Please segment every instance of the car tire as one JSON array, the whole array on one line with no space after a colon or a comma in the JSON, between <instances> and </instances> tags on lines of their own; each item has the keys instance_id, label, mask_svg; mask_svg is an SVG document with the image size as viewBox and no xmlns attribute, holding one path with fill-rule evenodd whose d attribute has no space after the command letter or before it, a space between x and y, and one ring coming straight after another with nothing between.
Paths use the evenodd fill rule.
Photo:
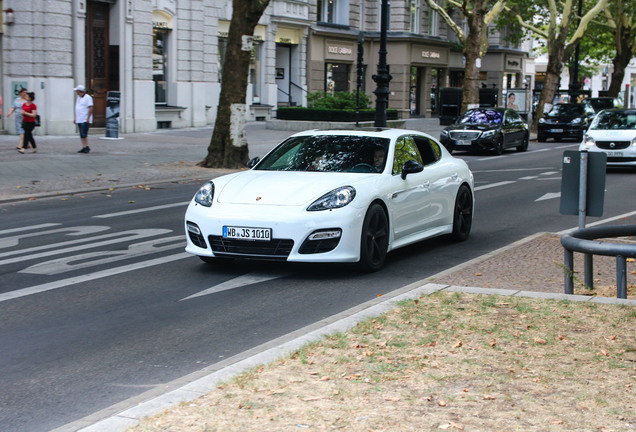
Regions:
<instances>
[{"instance_id":1,"label":"car tire","mask_svg":"<svg viewBox=\"0 0 636 432\"><path fill-rule=\"evenodd\" d=\"M375 203L370 206L365 216L362 227L360 243L360 259L357 266L363 271L368 272L373 272L379 270L384 263L387 254L389 239L389 226L387 214L381 205Z\"/></svg>"},{"instance_id":2,"label":"car tire","mask_svg":"<svg viewBox=\"0 0 636 432\"><path fill-rule=\"evenodd\" d=\"M468 186L462 185L459 189L456 197L453 214L453 227L452 236L453 240L460 242L468 239L472 227L473 211L473 196Z\"/></svg>"},{"instance_id":3,"label":"car tire","mask_svg":"<svg viewBox=\"0 0 636 432\"><path fill-rule=\"evenodd\" d=\"M500 136L497 141L493 149L494 154L497 155L501 155L503 152L504 148L503 137Z\"/></svg>"},{"instance_id":4,"label":"car tire","mask_svg":"<svg viewBox=\"0 0 636 432\"><path fill-rule=\"evenodd\" d=\"M529 142L528 134L524 134L521 145L517 146L516 148L518 152L523 152L527 151Z\"/></svg>"}]
</instances>

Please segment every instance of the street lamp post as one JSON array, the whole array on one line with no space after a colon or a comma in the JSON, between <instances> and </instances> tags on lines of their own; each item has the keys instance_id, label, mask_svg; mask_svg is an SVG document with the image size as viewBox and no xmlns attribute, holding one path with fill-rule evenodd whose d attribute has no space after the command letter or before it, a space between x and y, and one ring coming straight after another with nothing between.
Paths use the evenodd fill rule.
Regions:
<instances>
[{"instance_id":1,"label":"street lamp post","mask_svg":"<svg viewBox=\"0 0 636 432\"><path fill-rule=\"evenodd\" d=\"M386 61L387 51L386 43L387 35L388 5L388 0L382 0L381 7L381 31L379 55L379 61L376 74L372 76L377 85L375 92L376 96L375 127L386 127L387 123L386 118L386 111L388 103L389 87L389 83L392 77L389 73L389 68Z\"/></svg>"},{"instance_id":2,"label":"street lamp post","mask_svg":"<svg viewBox=\"0 0 636 432\"><path fill-rule=\"evenodd\" d=\"M359 95L362 84L363 78L364 67L363 65L364 35L362 31L360 31L358 37L358 47L357 64L356 97L356 127L359 127Z\"/></svg>"}]
</instances>

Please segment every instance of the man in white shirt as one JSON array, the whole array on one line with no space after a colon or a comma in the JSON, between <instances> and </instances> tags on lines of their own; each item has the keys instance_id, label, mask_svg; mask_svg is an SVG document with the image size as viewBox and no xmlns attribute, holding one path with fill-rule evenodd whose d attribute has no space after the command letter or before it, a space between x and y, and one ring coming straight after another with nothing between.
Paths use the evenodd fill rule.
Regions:
<instances>
[{"instance_id":1,"label":"man in white shirt","mask_svg":"<svg viewBox=\"0 0 636 432\"><path fill-rule=\"evenodd\" d=\"M88 94L86 92L84 85L79 85L73 89L76 92L77 96L75 107L75 118L74 122L78 127L82 148L77 153L89 153L90 149L88 145L88 131L93 120L93 98Z\"/></svg>"}]
</instances>

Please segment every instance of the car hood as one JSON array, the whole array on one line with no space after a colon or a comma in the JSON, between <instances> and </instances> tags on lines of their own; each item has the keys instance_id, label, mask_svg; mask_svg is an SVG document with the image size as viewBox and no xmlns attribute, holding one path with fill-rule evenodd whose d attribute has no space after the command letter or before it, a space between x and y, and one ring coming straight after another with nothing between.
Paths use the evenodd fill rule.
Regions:
<instances>
[{"instance_id":1,"label":"car hood","mask_svg":"<svg viewBox=\"0 0 636 432\"><path fill-rule=\"evenodd\" d=\"M630 141L636 137L636 130L632 129L621 130L593 129L587 129L589 130L585 133L590 136L596 140L605 141Z\"/></svg>"},{"instance_id":2,"label":"car hood","mask_svg":"<svg viewBox=\"0 0 636 432\"><path fill-rule=\"evenodd\" d=\"M446 129L450 131L467 130L477 130L484 131L488 130L497 129L498 125L479 123L464 123L460 124L454 124Z\"/></svg>"},{"instance_id":3,"label":"car hood","mask_svg":"<svg viewBox=\"0 0 636 432\"><path fill-rule=\"evenodd\" d=\"M218 188L215 192L215 200L224 204L247 204L262 205L295 206L307 205L326 193L341 186L353 185L353 183L369 176L379 177L380 174L305 172L281 172L250 170L238 174L226 179L221 178L213 181Z\"/></svg>"}]
</instances>

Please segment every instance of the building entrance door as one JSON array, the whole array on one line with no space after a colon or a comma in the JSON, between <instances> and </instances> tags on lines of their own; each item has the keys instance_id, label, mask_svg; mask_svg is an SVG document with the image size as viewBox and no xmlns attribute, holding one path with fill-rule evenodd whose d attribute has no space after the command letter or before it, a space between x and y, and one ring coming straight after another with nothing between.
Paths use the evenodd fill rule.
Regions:
<instances>
[{"instance_id":1,"label":"building entrance door","mask_svg":"<svg viewBox=\"0 0 636 432\"><path fill-rule=\"evenodd\" d=\"M87 71L86 84L87 90L92 97L94 102L93 115L94 119L93 126L100 127L105 127L105 115L107 99L108 84L109 50L109 13L110 3L95 1L89 1L87 5L86 36L86 73Z\"/></svg>"}]
</instances>

